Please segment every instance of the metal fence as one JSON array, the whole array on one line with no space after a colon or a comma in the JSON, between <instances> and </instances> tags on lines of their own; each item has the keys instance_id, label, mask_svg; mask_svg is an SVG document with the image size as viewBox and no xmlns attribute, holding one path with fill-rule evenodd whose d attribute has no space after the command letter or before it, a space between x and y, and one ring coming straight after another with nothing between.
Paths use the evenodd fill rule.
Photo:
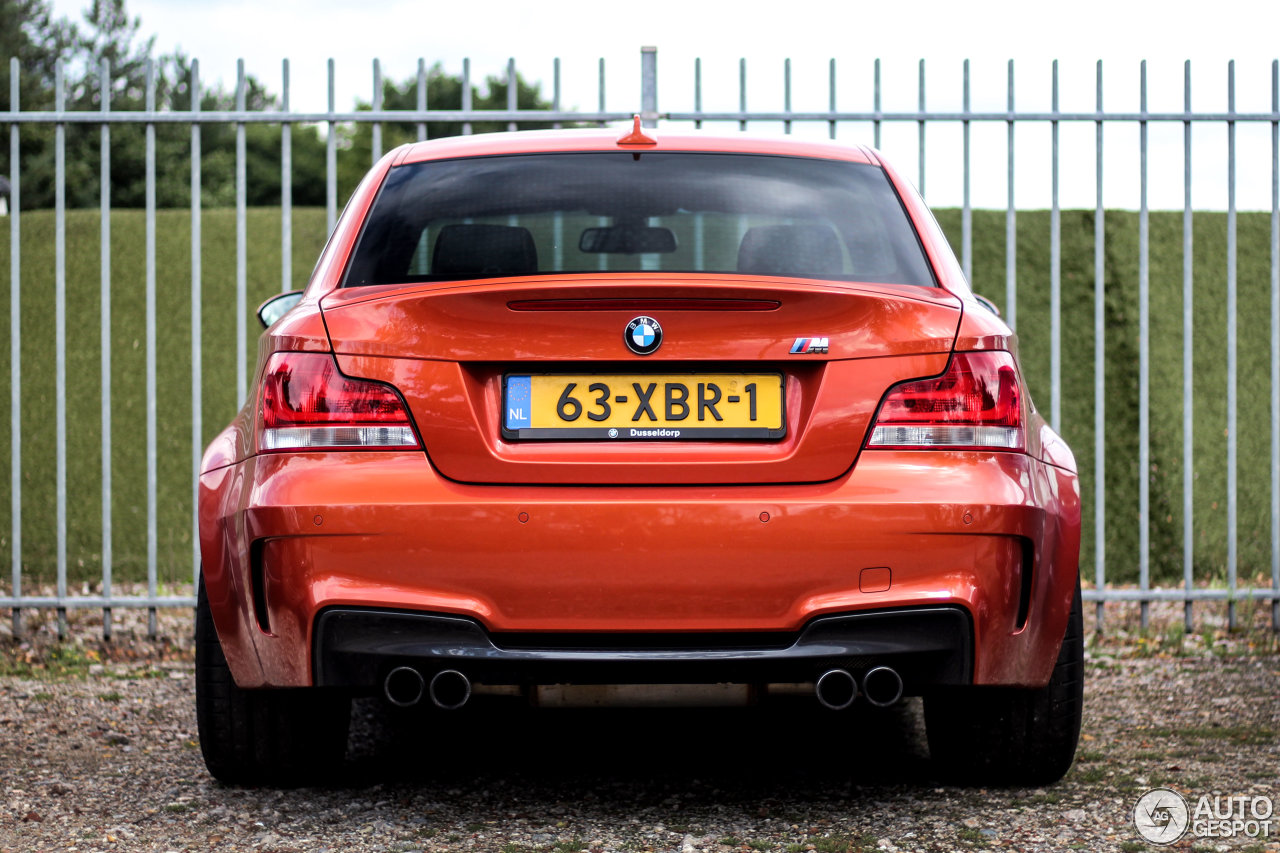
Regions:
<instances>
[{"instance_id":1,"label":"metal fence","mask_svg":"<svg viewBox=\"0 0 1280 853\"><path fill-rule=\"evenodd\" d=\"M200 111L200 82L196 63L190 111L156 111L154 77L149 74L144 111L113 110L108 96L97 111L66 111L61 69L54 111L23 111L19 102L20 66L11 60L11 92L8 112L0 112L10 136L10 442L11 442L11 586L0 607L11 609L14 634L21 634L23 608L55 608L63 631L67 608L104 610L104 634L110 636L112 608L148 608L154 634L156 607L193 607L191 595L160 596L157 591L156 172L155 127L163 122L191 126L191 466L194 499L203 435L201 341L201 127L223 123L236 129L236 321L238 400L247 394L246 181L245 127L253 122L282 125L282 291L294 288L289 258L292 243L291 126L314 123L327 129L326 223L331 231L338 211L337 151L338 126L351 123L372 124L373 159L382 155L381 123L415 123L421 140L430 122L605 123L627 121L637 112L646 124L777 123L789 134L795 127L825 127L830 138L851 126L870 129L879 148L883 128L890 125L916 126L916 182L923 191L929 127L959 127L962 139L963 195L959 255L969 277L973 271L972 130L981 126L1005 127L1008 201L1005 210L1005 308L1011 326L1018 316L1015 142L1018 126L1048 126L1050 131L1050 423L1061 424L1063 396L1060 129L1069 125L1093 127L1095 140L1094 296L1094 531L1104 531L1108 514L1127 514L1139 526L1137 588L1108 588L1106 536L1094 535L1094 588L1085 591L1101 625L1106 601L1140 601L1145 626L1151 602L1183 602L1186 630L1192 630L1193 602L1225 601L1231 628L1237 625L1237 603L1252 600L1271 602L1271 625L1280 631L1280 62L1270 63L1270 111L1237 112L1234 64L1228 67L1227 110L1195 112L1192 108L1190 62L1185 71L1183 109L1179 111L1147 110L1147 64L1141 66L1140 108L1136 111L1105 111L1102 62L1096 64L1096 108L1087 111L1061 111L1057 62L1052 63L1052 108L1020 111L1015 104L1014 62L1010 61L1003 110L973 110L968 61L963 66L961 110L928 110L925 99L925 61L919 63L918 108L884 110L879 59L869 82L871 109L837 108L835 58L829 61L828 109L792 110L791 60L783 65L783 109L769 111L747 109L747 61L738 66L738 110L704 110L702 61L694 61L691 110L660 110L656 48L641 48L639 93L634 110L607 111L604 60L599 63L598 108L594 112L562 109L560 61L554 63L551 110L522 110L516 107L517 86L509 85L507 110L472 110L469 63L463 64L463 109L428 109L425 65L419 60L417 110L383 110L379 64L375 62L372 110L339 111L335 103L334 66L328 68L328 109L322 112L290 112L289 61L283 63L281 110L251 111L245 109L245 78L241 63L234 111ZM100 595L71 595L68 591L66 361L65 128L74 123L101 126L101 464L103 569ZM143 124L146 132L146 353L147 594L118 596L113 590L110 191L111 128L125 124ZM23 595L22 519L21 229L22 229L20 141L25 126L50 125L55 129L56 589L52 595ZM1226 403L1227 559L1225 585L1210 588L1196 582L1193 559L1192 126L1226 129L1227 245L1223 296L1226 312ZM1183 128L1183 584L1171 588L1151 588L1150 479L1150 210L1148 204L1149 127L1162 123ZM1243 587L1237 581L1237 126L1270 125L1270 160L1247 163L1250 175L1270 174L1270 587ZM1106 484L1105 413L1109 394L1106 378L1104 136L1108 126L1138 127L1140 165L1139 260L1139 495L1138 506L1108 506ZM198 546L192 544L192 578L200 571ZM507 80L516 79L515 62L508 63ZM193 512L192 543L199 541Z\"/></svg>"}]
</instances>

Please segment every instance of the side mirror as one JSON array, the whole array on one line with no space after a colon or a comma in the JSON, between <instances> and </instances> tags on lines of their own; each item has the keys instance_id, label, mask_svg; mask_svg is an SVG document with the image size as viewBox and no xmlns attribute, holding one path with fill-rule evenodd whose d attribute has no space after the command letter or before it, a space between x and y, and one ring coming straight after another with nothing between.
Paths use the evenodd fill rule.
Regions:
<instances>
[{"instance_id":1,"label":"side mirror","mask_svg":"<svg viewBox=\"0 0 1280 853\"><path fill-rule=\"evenodd\" d=\"M268 328L299 303L303 296L303 291L299 290L278 294L265 301L257 310L257 316L264 329Z\"/></svg>"},{"instance_id":2,"label":"side mirror","mask_svg":"<svg viewBox=\"0 0 1280 853\"><path fill-rule=\"evenodd\" d=\"M984 307L996 316L998 317L1002 316L998 306L991 300L979 294L974 293L974 298Z\"/></svg>"}]
</instances>

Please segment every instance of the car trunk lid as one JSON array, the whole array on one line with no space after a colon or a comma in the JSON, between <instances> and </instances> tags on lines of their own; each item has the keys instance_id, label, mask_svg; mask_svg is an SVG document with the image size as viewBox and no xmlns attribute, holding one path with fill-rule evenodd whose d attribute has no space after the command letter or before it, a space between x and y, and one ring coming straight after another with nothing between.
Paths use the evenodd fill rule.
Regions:
<instances>
[{"instance_id":1,"label":"car trunk lid","mask_svg":"<svg viewBox=\"0 0 1280 853\"><path fill-rule=\"evenodd\" d=\"M881 396L894 383L944 370L960 319L960 300L939 288L706 275L613 274L606 278L576 276L346 288L327 295L321 303L333 347L343 373L390 382L403 393L432 463L448 478L471 483L579 483L584 484L810 482L836 478L852 467ZM512 426L511 413L520 402L517 377L541 377L579 404L575 423L596 431L533 438ZM722 428L733 410L730 383L759 380L762 397L779 394L780 429L735 434L688 430L697 413L709 429ZM641 316L656 321L664 338L651 355L636 354L623 341L630 325ZM679 395L682 383L690 398L685 420L665 422L664 392ZM583 388L594 378L607 385L612 420L588 422L587 416L604 414L599 392ZM749 403L746 393L739 393L739 419ZM638 405L648 390L651 412ZM647 430L633 437L630 422ZM574 414L574 404L564 402L564 414Z\"/></svg>"}]
</instances>

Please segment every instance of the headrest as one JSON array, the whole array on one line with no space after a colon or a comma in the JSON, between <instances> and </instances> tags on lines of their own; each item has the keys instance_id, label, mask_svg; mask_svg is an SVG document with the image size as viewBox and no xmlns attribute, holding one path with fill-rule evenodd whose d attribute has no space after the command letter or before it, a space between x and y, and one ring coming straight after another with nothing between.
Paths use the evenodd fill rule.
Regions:
<instances>
[{"instance_id":1,"label":"headrest","mask_svg":"<svg viewBox=\"0 0 1280 853\"><path fill-rule=\"evenodd\" d=\"M443 227L436 239L432 262L432 276L475 278L532 274L537 272L537 253L531 233L528 228L485 224L456 224Z\"/></svg>"},{"instance_id":2,"label":"headrest","mask_svg":"<svg viewBox=\"0 0 1280 853\"><path fill-rule=\"evenodd\" d=\"M737 270L742 273L801 277L812 276L837 275L843 273L843 261L837 236L829 225L776 225L755 227L747 230L739 247Z\"/></svg>"}]
</instances>

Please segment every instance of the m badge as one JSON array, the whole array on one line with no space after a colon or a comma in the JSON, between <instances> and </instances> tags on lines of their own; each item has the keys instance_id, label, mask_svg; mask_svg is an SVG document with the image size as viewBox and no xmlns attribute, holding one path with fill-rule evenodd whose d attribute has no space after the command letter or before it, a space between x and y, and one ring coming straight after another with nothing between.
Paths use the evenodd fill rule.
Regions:
<instances>
[{"instance_id":1,"label":"m badge","mask_svg":"<svg viewBox=\"0 0 1280 853\"><path fill-rule=\"evenodd\" d=\"M790 354L827 354L829 351L829 337L819 337L807 338L803 337L801 338L796 338L790 350Z\"/></svg>"}]
</instances>

